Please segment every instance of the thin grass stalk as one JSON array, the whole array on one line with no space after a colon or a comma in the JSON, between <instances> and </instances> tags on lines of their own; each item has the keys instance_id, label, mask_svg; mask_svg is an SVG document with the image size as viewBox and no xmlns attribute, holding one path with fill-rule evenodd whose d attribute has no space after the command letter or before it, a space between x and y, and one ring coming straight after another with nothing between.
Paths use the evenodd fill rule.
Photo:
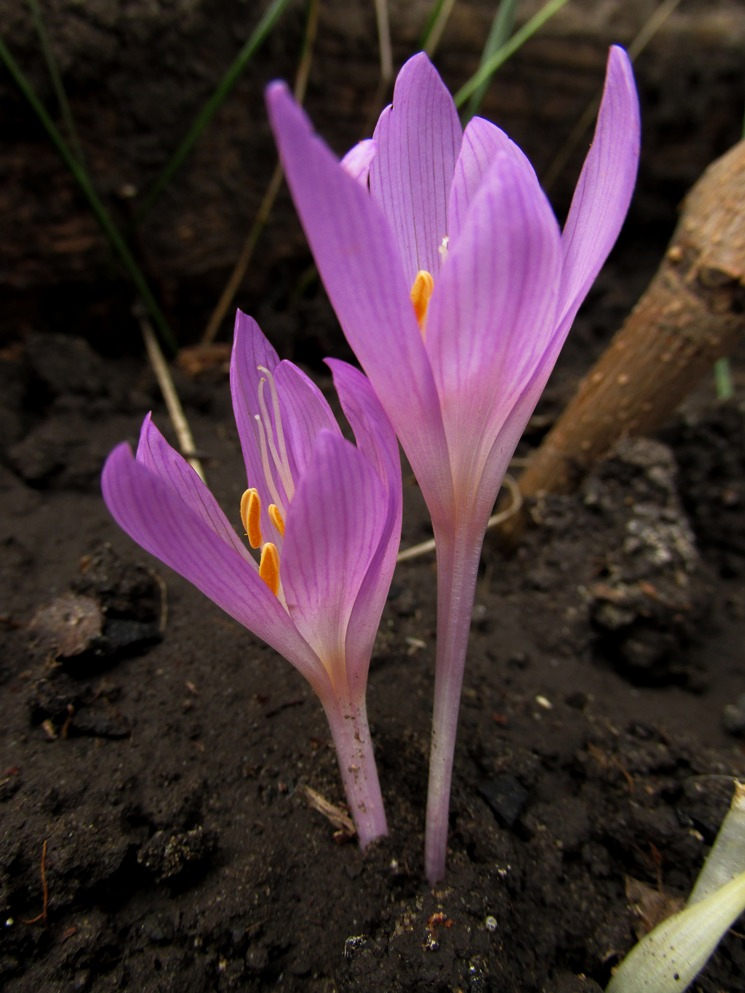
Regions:
<instances>
[{"instance_id":1,"label":"thin grass stalk","mask_svg":"<svg viewBox=\"0 0 745 993\"><path fill-rule=\"evenodd\" d=\"M495 13L479 64L480 68L487 63L490 58L506 44L513 30L519 0L501 0ZM464 125L477 114L489 85L489 81L485 80L474 92L470 99L462 121Z\"/></svg>"},{"instance_id":2,"label":"thin grass stalk","mask_svg":"<svg viewBox=\"0 0 745 993\"><path fill-rule=\"evenodd\" d=\"M714 374L716 394L718 400L724 402L732 399L734 392L730 363L729 359L725 357L717 360L714 365Z\"/></svg>"},{"instance_id":3,"label":"thin grass stalk","mask_svg":"<svg viewBox=\"0 0 745 993\"><path fill-rule=\"evenodd\" d=\"M79 162L84 165L84 157L82 147L64 87L58 65L46 27L38 0L28 0L29 6L40 43L42 53L58 104L61 116L68 134L69 143Z\"/></svg>"},{"instance_id":4,"label":"thin grass stalk","mask_svg":"<svg viewBox=\"0 0 745 993\"><path fill-rule=\"evenodd\" d=\"M175 337L130 250L103 203L98 196L86 172L55 125L24 74L0 38L0 57L29 103L84 194L98 223L131 280L154 322L162 341L175 353L178 348Z\"/></svg>"},{"instance_id":5,"label":"thin grass stalk","mask_svg":"<svg viewBox=\"0 0 745 993\"><path fill-rule=\"evenodd\" d=\"M362 134L367 135L373 130L380 108L389 89L393 74L393 66L392 45L387 0L373 0L376 17L376 28L378 39L380 74L377 86L370 104L370 113L362 128Z\"/></svg>"},{"instance_id":6,"label":"thin grass stalk","mask_svg":"<svg viewBox=\"0 0 745 993\"><path fill-rule=\"evenodd\" d=\"M135 222L139 224L145 219L160 196L167 187L197 141L235 85L253 56L269 35L289 2L289 0L273 0L259 23L197 116L193 124L136 212Z\"/></svg>"},{"instance_id":7,"label":"thin grass stalk","mask_svg":"<svg viewBox=\"0 0 745 993\"><path fill-rule=\"evenodd\" d=\"M387 0L374 0L374 4L376 16L376 21L379 43L381 81L387 83L392 78L393 68L392 45Z\"/></svg>"},{"instance_id":8,"label":"thin grass stalk","mask_svg":"<svg viewBox=\"0 0 745 993\"><path fill-rule=\"evenodd\" d=\"M257 214L244 243L236 263L205 328L200 344L205 347L213 342L244 278L259 239L268 221L281 185L283 176L281 165L277 162L261 202ZM306 93L313 53L314 44L316 39L320 5L319 0L310 0L302 51L294 87L294 94L298 102L302 104Z\"/></svg>"},{"instance_id":9,"label":"thin grass stalk","mask_svg":"<svg viewBox=\"0 0 745 993\"><path fill-rule=\"evenodd\" d=\"M600 102L600 95L592 99L552 161L542 178L542 187L548 192L553 186L580 143L593 126ZM634 61L665 23L674 11L680 4L682 0L664 0L643 25L628 47L629 56Z\"/></svg>"},{"instance_id":10,"label":"thin grass stalk","mask_svg":"<svg viewBox=\"0 0 745 993\"><path fill-rule=\"evenodd\" d=\"M425 25L420 44L420 48L432 59L454 6L456 0L438 0L433 5Z\"/></svg>"},{"instance_id":11,"label":"thin grass stalk","mask_svg":"<svg viewBox=\"0 0 745 993\"><path fill-rule=\"evenodd\" d=\"M569 0L550 0L495 53L457 92L454 96L455 105L459 108L474 94L483 83L488 81L495 71L499 68L533 36L549 20L566 4Z\"/></svg>"}]
</instances>

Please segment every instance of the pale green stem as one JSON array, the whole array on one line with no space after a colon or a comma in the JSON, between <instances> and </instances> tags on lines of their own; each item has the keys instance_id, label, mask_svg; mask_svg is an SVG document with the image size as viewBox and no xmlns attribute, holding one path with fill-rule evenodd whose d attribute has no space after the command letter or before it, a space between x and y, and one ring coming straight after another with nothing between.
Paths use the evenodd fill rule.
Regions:
<instances>
[{"instance_id":1,"label":"pale green stem","mask_svg":"<svg viewBox=\"0 0 745 993\"><path fill-rule=\"evenodd\" d=\"M364 698L357 704L333 698L328 704L324 702L324 708L332 734L348 803L357 831L360 847L364 850L368 844L388 833L387 824L368 723Z\"/></svg>"},{"instance_id":2,"label":"pale green stem","mask_svg":"<svg viewBox=\"0 0 745 993\"><path fill-rule=\"evenodd\" d=\"M484 529L469 529L467 534L435 528L438 579L436 668L425 843L425 872L430 884L434 885L445 876L450 792L461 693Z\"/></svg>"}]
</instances>

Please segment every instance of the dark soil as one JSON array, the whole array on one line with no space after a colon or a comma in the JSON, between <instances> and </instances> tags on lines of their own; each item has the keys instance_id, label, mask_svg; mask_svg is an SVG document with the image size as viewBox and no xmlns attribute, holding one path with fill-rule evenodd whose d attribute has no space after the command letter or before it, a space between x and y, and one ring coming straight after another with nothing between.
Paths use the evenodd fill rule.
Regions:
<instances>
[{"instance_id":1,"label":"dark soil","mask_svg":"<svg viewBox=\"0 0 745 993\"><path fill-rule=\"evenodd\" d=\"M423 820L434 653L434 565L427 557L402 565L394 578L370 676L369 709L392 835L364 854L309 804L305 786L341 806L342 788L321 708L295 670L119 533L102 504L97 480L104 456L121 438L133 439L148 408L168 428L151 374L137 357L102 357L75 336L29 336L4 350L0 367L2 600L0 812L0 984L7 993L132 990L141 993L296 990L330 993L575 993L599 990L643 926L626 897L630 878L671 897L685 897L729 803L732 775L745 775L744 718L735 705L745 692L745 410L742 390L728 405L717 404L709 383L656 441L625 442L571 497L552 498L532 508L533 525L510 560L488 547L477 597L455 770L447 880L433 892L422 879ZM525 441L534 445L648 277L633 248L600 280ZM177 381L212 487L235 516L245 482L223 369ZM695 989L741 992L745 965L742 934L730 933ZM407 479L404 546L429 537L426 513L412 478Z\"/></svg>"}]
</instances>

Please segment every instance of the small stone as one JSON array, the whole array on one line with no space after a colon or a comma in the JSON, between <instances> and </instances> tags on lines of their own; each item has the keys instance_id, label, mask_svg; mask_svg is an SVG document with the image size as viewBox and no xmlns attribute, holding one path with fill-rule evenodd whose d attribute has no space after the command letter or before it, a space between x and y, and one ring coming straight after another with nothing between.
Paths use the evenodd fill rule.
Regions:
<instances>
[{"instance_id":1,"label":"small stone","mask_svg":"<svg viewBox=\"0 0 745 993\"><path fill-rule=\"evenodd\" d=\"M740 736L745 735L745 694L742 694L735 702L725 706L723 712L723 722L726 730L731 734L735 736Z\"/></svg>"},{"instance_id":2,"label":"small stone","mask_svg":"<svg viewBox=\"0 0 745 993\"><path fill-rule=\"evenodd\" d=\"M509 774L501 774L483 784L479 788L479 792L490 808L501 825L506 828L512 828L518 820L524 808L528 798L528 792L515 777Z\"/></svg>"}]
</instances>

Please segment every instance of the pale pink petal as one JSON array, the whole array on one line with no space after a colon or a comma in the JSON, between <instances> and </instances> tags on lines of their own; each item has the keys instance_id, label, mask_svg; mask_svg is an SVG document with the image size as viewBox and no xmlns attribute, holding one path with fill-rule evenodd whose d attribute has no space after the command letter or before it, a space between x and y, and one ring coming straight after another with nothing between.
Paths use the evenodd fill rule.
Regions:
<instances>
[{"instance_id":1,"label":"pale pink petal","mask_svg":"<svg viewBox=\"0 0 745 993\"><path fill-rule=\"evenodd\" d=\"M348 177L328 148L315 136L302 110L295 104L285 84L275 83L266 92L270 115L290 189L329 297L347 338L369 378L404 447L431 508L444 508L452 504L452 488L447 468L448 458L437 392L409 295L410 289L393 236L383 214L360 184Z\"/></svg>"},{"instance_id":2,"label":"pale pink petal","mask_svg":"<svg viewBox=\"0 0 745 993\"><path fill-rule=\"evenodd\" d=\"M341 160L340 165L351 177L361 183L366 188L368 184L371 164L377 150L376 143L373 139L366 139L357 143Z\"/></svg>"},{"instance_id":3,"label":"pale pink petal","mask_svg":"<svg viewBox=\"0 0 745 993\"><path fill-rule=\"evenodd\" d=\"M358 370L340 360L327 360L346 417L353 429L359 450L370 460L385 487L384 494L387 506L385 522L382 527L379 544L371 559L352 611L348 626L345 647L350 685L361 691L364 686L370 657L393 574L400 543L402 508L401 462L395 434L369 382Z\"/></svg>"},{"instance_id":4,"label":"pale pink petal","mask_svg":"<svg viewBox=\"0 0 745 993\"><path fill-rule=\"evenodd\" d=\"M281 568L281 581L289 612L298 630L322 660L337 694L347 685L345 643L349 619L361 586L380 542L382 529L386 520L387 502L385 488L371 464L351 443L325 430L319 435L309 467L301 481L287 516Z\"/></svg>"},{"instance_id":5,"label":"pale pink petal","mask_svg":"<svg viewBox=\"0 0 745 993\"><path fill-rule=\"evenodd\" d=\"M506 155L514 159L514 165L524 170L538 184L532 165L518 146L497 126L481 118L475 117L470 121L465 130L461 148L456 165L448 204L448 235L450 244L456 242L467 215L468 209L482 182L500 155Z\"/></svg>"},{"instance_id":6,"label":"pale pink petal","mask_svg":"<svg viewBox=\"0 0 745 993\"><path fill-rule=\"evenodd\" d=\"M231 365L231 387L233 402L247 473L246 485L257 489L261 498L261 530L265 539L281 542L269 518L268 507L273 502L286 509L294 491L294 482L303 472L318 432L323 429L339 431L329 405L316 385L292 363L279 361L275 352L253 319L238 311ZM258 429L257 417L261 419L263 432ZM260 392L263 396L263 412L259 399ZM266 465L262 456L262 445L265 449ZM270 440L278 457L272 452Z\"/></svg>"},{"instance_id":7,"label":"pale pink petal","mask_svg":"<svg viewBox=\"0 0 745 993\"><path fill-rule=\"evenodd\" d=\"M102 490L107 507L121 528L142 547L184 577L232 617L288 659L314 685L324 685L324 670L308 645L298 633L285 610L260 577L255 564L248 554L242 554L218 533L195 507L193 499L184 495L173 472L165 479L134 458L128 445L123 444L115 448L106 461L102 477Z\"/></svg>"},{"instance_id":8,"label":"pale pink petal","mask_svg":"<svg viewBox=\"0 0 745 993\"><path fill-rule=\"evenodd\" d=\"M392 105L383 111L374 133L377 150L370 169L370 193L383 209L397 241L407 283L410 287L418 271L426 270L436 275L440 266L440 247L447 232L447 210L449 193L462 136L462 131L452 97L426 55L421 53L411 58L402 68L396 80Z\"/></svg>"},{"instance_id":9,"label":"pale pink petal","mask_svg":"<svg viewBox=\"0 0 745 993\"><path fill-rule=\"evenodd\" d=\"M501 152L473 198L459 237L448 255L435 287L426 324L426 344L438 386L449 444L454 480L461 493L477 485L483 460L520 392L532 374L553 334L561 260L560 233L552 211L534 176L516 157Z\"/></svg>"},{"instance_id":10,"label":"pale pink petal","mask_svg":"<svg viewBox=\"0 0 745 993\"><path fill-rule=\"evenodd\" d=\"M264 367L273 372L279 362L277 354L261 331L255 320L238 310L236 316L234 337L230 368L230 383L233 408L246 470L245 486L258 489L262 501L260 522L262 534L269 536L274 532L268 513L268 506L274 499L267 488L261 454L260 436L255 417L259 413L258 398L259 383L265 376L258 367ZM234 511L239 514L239 506Z\"/></svg>"},{"instance_id":11,"label":"pale pink petal","mask_svg":"<svg viewBox=\"0 0 745 993\"><path fill-rule=\"evenodd\" d=\"M177 494L188 507L195 513L227 544L235 548L241 555L250 558L244 543L239 537L208 488L189 463L168 444L148 414L143 423L136 455L137 461L156 475Z\"/></svg>"},{"instance_id":12,"label":"pale pink petal","mask_svg":"<svg viewBox=\"0 0 745 993\"><path fill-rule=\"evenodd\" d=\"M633 191L638 167L640 139L640 121L638 100L630 61L623 49L615 46L610 49L605 86L593 140L577 185L562 236L564 259L559 320L562 335L566 334L580 305L613 246L625 219Z\"/></svg>"},{"instance_id":13,"label":"pale pink petal","mask_svg":"<svg viewBox=\"0 0 745 993\"><path fill-rule=\"evenodd\" d=\"M311 455L318 434L323 430L328 430L340 435L340 429L328 403L320 390L307 375L291 362L281 361L274 371L281 411L281 417L290 465L295 480L299 479L305 470Z\"/></svg>"}]
</instances>

